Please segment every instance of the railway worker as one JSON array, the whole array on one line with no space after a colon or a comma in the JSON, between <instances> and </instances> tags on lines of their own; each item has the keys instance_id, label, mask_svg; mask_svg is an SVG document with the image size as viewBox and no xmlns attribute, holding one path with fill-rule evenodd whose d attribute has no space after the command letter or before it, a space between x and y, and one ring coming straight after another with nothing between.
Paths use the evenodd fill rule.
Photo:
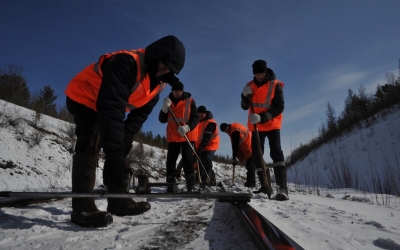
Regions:
<instances>
[{"instance_id":1,"label":"railway worker","mask_svg":"<svg viewBox=\"0 0 400 250\"><path fill-rule=\"evenodd\" d=\"M184 87L183 83L179 82L172 86L171 91L168 97L164 98L162 108L159 113L159 121L162 123L167 123L166 133L166 137L168 144L166 166L166 183L176 183L177 172L176 163L181 151L182 153L182 161L186 182L187 190L189 193L195 191L194 184L195 184L194 171L194 152L195 142L198 137L198 132L197 125L199 122L199 118L195 101L192 97L190 93L184 91ZM167 189L168 193L172 193L173 189L170 185Z\"/></svg>"},{"instance_id":2,"label":"railway worker","mask_svg":"<svg viewBox=\"0 0 400 250\"><path fill-rule=\"evenodd\" d=\"M262 186L256 193L262 192L267 194L267 188L263 181L262 165L261 160L264 157L259 155L257 147L261 147L262 154L264 154L264 148L265 138L268 138L270 150L270 157L272 158L274 171L277 187L276 199L281 201L289 199L287 185L287 172L283 153L281 148L280 133L282 118L282 113L284 109L283 82L277 80L274 71L267 67L266 61L262 60L256 60L252 65L254 78L246 84L241 95L241 106L243 110L249 110L248 121L248 128L253 132L252 147L252 158L257 170L258 175ZM259 146L255 135L255 123L258 130L260 142Z\"/></svg>"},{"instance_id":3,"label":"railway worker","mask_svg":"<svg viewBox=\"0 0 400 250\"><path fill-rule=\"evenodd\" d=\"M179 81L175 75L179 73L184 66L185 58L185 47L179 39L172 35L161 38L149 45L145 49L131 50L124 50L102 55L97 62L91 64L73 78L67 87L65 92L67 96L66 104L69 111L74 117L76 127L75 132L77 139L72 166L72 191L78 193L91 192L94 188L96 177L96 169L98 165L100 144L105 154L105 161L103 171L103 181L107 188L107 193L128 193L129 181L132 171L125 159L132 147L133 137L141 128L159 99L159 95L167 83L173 86ZM72 198L72 205L71 222L83 227L105 227L113 222L112 214L119 216L134 215L144 213L150 209L150 204L146 202L135 202L129 198L108 198L107 212L98 210L93 198ZM129 111L128 117L124 115Z\"/></svg>"},{"instance_id":4,"label":"railway worker","mask_svg":"<svg viewBox=\"0 0 400 250\"><path fill-rule=\"evenodd\" d=\"M220 123L220 130L226 133L230 136L232 149L232 165L237 166L239 163L246 162L247 175L246 178L245 186L251 188L255 187L255 170L251 155L252 155L252 149L251 144L252 138L252 134L244 125L237 123L228 124L226 123Z\"/></svg>"},{"instance_id":5,"label":"railway worker","mask_svg":"<svg viewBox=\"0 0 400 250\"><path fill-rule=\"evenodd\" d=\"M211 111L208 111L205 106L199 106L197 110L199 115L200 121L198 125L198 139L196 143L197 154L200 158L202 165L197 166L200 173L203 186L215 186L216 184L215 174L213 168L213 164L212 160L215 155L216 150L218 150L220 139L218 132L217 122L213 118Z\"/></svg>"}]
</instances>

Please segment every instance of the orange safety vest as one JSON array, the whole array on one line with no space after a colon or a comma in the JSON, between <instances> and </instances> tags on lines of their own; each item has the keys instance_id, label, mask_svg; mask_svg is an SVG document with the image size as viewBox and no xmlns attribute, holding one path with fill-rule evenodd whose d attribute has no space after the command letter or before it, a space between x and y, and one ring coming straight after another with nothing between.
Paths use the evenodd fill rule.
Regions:
<instances>
[{"instance_id":1,"label":"orange safety vest","mask_svg":"<svg viewBox=\"0 0 400 250\"><path fill-rule=\"evenodd\" d=\"M284 84L277 80L272 80L259 87L253 82L255 81L251 81L247 83L251 88L253 93L250 101L254 104L254 113L258 114L267 112L270 108L273 97L274 99L276 86L278 84L283 88ZM276 129L281 129L282 118L282 114L281 114L269 121L263 124L259 123L257 125L258 131L270 131ZM254 130L254 126L248 119L248 128L252 131ZM250 108L249 110L249 114L252 113Z\"/></svg>"},{"instance_id":2,"label":"orange safety vest","mask_svg":"<svg viewBox=\"0 0 400 250\"><path fill-rule=\"evenodd\" d=\"M205 146L203 150L206 151L215 151L218 149L220 141L220 139L217 126L216 127L216 128L212 135L211 135L209 143ZM208 119L198 123L198 139L196 142L196 147L197 149L200 145L202 141L205 128L206 128L209 123L213 123L217 124L215 120L213 119Z\"/></svg>"},{"instance_id":3,"label":"orange safety vest","mask_svg":"<svg viewBox=\"0 0 400 250\"><path fill-rule=\"evenodd\" d=\"M244 162L245 161L250 157L251 157L252 151L251 143L252 137L252 133L244 126L238 123L232 123L231 126L230 130L228 134L229 134L230 137L233 132L238 131L240 132L240 140L238 152L236 157L238 158L240 162Z\"/></svg>"},{"instance_id":4,"label":"orange safety vest","mask_svg":"<svg viewBox=\"0 0 400 250\"><path fill-rule=\"evenodd\" d=\"M145 65L144 61L145 57L145 49L139 49L137 50L121 50L113 53L105 54L100 57L98 62L91 64L73 78L67 87L65 93L69 98L94 110L97 111L96 106L97 99L102 80L103 74L101 67L105 59L112 57L113 55L125 53L132 56L136 62L137 68L137 75L134 86L132 87L130 97L129 95L126 111L132 110L143 106L149 102L155 96L162 92L166 84L162 82L154 89L150 92L150 78L146 72L145 74Z\"/></svg>"},{"instance_id":5,"label":"orange safety vest","mask_svg":"<svg viewBox=\"0 0 400 250\"><path fill-rule=\"evenodd\" d=\"M178 102L176 106L173 102L170 107L175 116L179 122L180 126L187 124L189 121L191 110L191 105L193 98L189 97ZM183 142L187 140L179 134L178 130L178 126L174 118L170 112L168 114L168 121L166 131L167 142ZM186 137L191 141L196 141L198 138L198 127L196 126L193 130L186 133Z\"/></svg>"}]
</instances>

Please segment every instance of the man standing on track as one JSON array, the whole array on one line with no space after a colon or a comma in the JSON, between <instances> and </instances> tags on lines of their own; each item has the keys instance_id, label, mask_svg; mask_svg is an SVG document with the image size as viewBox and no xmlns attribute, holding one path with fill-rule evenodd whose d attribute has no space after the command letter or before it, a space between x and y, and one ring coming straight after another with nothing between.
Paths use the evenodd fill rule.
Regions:
<instances>
[{"instance_id":1,"label":"man standing on track","mask_svg":"<svg viewBox=\"0 0 400 250\"><path fill-rule=\"evenodd\" d=\"M253 193L267 193L268 188L263 181L262 164L260 159L262 159L258 152L257 147L261 147L262 154L264 154L264 148L265 138L268 138L270 150L270 157L272 158L275 177L278 188L275 198L282 201L289 199L287 185L287 172L283 153L281 149L280 132L282 120L282 113L284 109L283 82L277 80L274 71L267 67L266 61L262 60L257 60L252 64L254 78L246 84L241 95L241 107L245 110L249 110L248 123L249 130L253 131L252 148L252 158L256 168L262 187ZM255 133L254 124L256 124L259 132L260 144L259 146L257 140ZM254 112L248 107L252 105L254 108Z\"/></svg>"}]
</instances>

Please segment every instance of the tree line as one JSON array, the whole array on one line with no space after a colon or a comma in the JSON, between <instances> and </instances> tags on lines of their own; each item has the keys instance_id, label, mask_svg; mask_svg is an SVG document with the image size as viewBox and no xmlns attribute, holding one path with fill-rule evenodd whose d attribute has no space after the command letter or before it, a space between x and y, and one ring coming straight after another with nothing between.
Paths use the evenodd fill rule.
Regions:
<instances>
[{"instance_id":1,"label":"tree line","mask_svg":"<svg viewBox=\"0 0 400 250\"><path fill-rule=\"evenodd\" d=\"M375 94L367 94L365 86L360 86L357 93L350 89L348 89L345 101L344 109L338 117L335 111L328 101L325 113L326 117L320 127L318 136L315 137L305 144L302 144L291 152L290 156L286 160L287 165L289 167L298 161L304 158L311 152L327 142L353 130L354 129L361 129L363 125L360 121L364 121L364 125L368 127L371 126L378 118L374 115L379 112L384 111L381 114L383 118L386 114L384 110L393 107L400 108L400 59L398 64L399 75L396 79L393 73L386 73L387 84L376 86Z\"/></svg>"},{"instance_id":2,"label":"tree line","mask_svg":"<svg viewBox=\"0 0 400 250\"><path fill-rule=\"evenodd\" d=\"M58 97L55 93L54 89L50 86L46 85L37 93L31 93L29 89L25 78L22 74L23 70L21 66L13 64L8 64L0 68L0 99L35 111L39 113L70 122L73 122L73 117L69 113L65 106L60 107L58 108L55 102Z\"/></svg>"}]
</instances>

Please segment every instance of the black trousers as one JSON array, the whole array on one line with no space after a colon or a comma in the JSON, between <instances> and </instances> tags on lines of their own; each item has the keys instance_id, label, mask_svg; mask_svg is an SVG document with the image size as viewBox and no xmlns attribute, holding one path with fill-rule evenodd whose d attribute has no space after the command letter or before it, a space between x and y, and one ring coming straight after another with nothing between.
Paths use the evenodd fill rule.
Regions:
<instances>
[{"instance_id":1,"label":"black trousers","mask_svg":"<svg viewBox=\"0 0 400 250\"><path fill-rule=\"evenodd\" d=\"M247 184L251 186L255 186L255 167L253 162L252 157L249 157L246 161L246 167L247 171L246 180Z\"/></svg>"},{"instance_id":2,"label":"black trousers","mask_svg":"<svg viewBox=\"0 0 400 250\"><path fill-rule=\"evenodd\" d=\"M205 169L200 165L201 166L198 166L200 170L201 176L203 179L207 177L206 176L210 174L213 169L213 164L212 160L215 155L215 152L217 151L202 151L200 155L199 156L202 163ZM206 171L207 173L207 174L205 173Z\"/></svg>"},{"instance_id":3,"label":"black trousers","mask_svg":"<svg viewBox=\"0 0 400 250\"><path fill-rule=\"evenodd\" d=\"M186 176L195 174L194 173L194 163L193 152L191 148L186 141L184 142L169 142L168 145L168 149L166 165L166 176L173 176L173 177L177 176L176 162L180 153L181 153L182 150L182 161L184 172ZM190 142L192 146L193 148L194 146L194 142Z\"/></svg>"},{"instance_id":4,"label":"black trousers","mask_svg":"<svg viewBox=\"0 0 400 250\"><path fill-rule=\"evenodd\" d=\"M74 101L68 97L66 99L66 105L68 110L74 117L74 121L76 125L75 131L76 137L77 135L77 140L75 148L75 152L79 153L81 152L85 152L89 144L92 131L95 126L97 126L98 121L97 117L97 113L93 110L81 104Z\"/></svg>"},{"instance_id":5,"label":"black trousers","mask_svg":"<svg viewBox=\"0 0 400 250\"><path fill-rule=\"evenodd\" d=\"M262 154L264 154L264 149L265 139L268 138L269 145L270 151L270 157L272 158L273 162L274 163L278 163L282 162L282 165L284 165L284 157L282 149L281 150L280 130L276 129L278 130L264 131L259 131L260 143ZM262 167L261 166L260 158L258 150L258 145L256 136L255 131L253 131L252 138L252 158L255 165L257 171L261 171Z\"/></svg>"}]
</instances>

